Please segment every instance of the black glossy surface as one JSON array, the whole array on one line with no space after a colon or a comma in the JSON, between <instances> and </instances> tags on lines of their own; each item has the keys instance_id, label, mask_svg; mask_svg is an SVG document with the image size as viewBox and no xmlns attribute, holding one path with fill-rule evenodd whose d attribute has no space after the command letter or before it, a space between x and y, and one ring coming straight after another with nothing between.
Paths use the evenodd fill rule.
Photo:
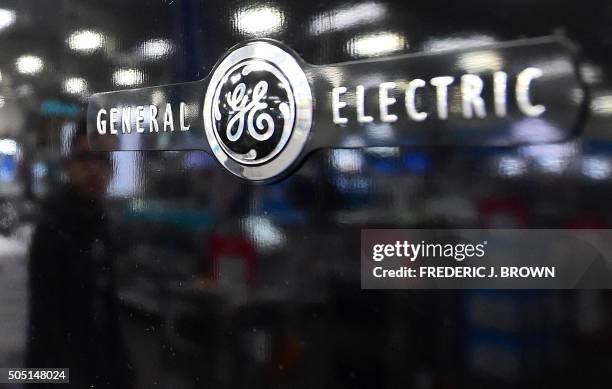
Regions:
<instances>
[{"instance_id":1,"label":"black glossy surface","mask_svg":"<svg viewBox=\"0 0 612 389\"><path fill-rule=\"evenodd\" d=\"M612 369L611 294L599 291L537 292L372 292L359 289L359 236L362 227L517 227L524 228L609 227L612 221L611 89L611 5L604 1L434 1L301 2L283 1L17 1L1 1L0 8L15 11L15 21L0 31L3 106L0 110L1 137L16 140L15 170L6 162L0 175L3 200L2 229L8 235L0 240L0 367L18 367L47 357L47 365L68 365L78 372L73 387L256 388L486 387L490 388L607 387ZM267 37L284 42L310 64L325 65L392 54L430 52L560 34L576 44L579 74L588 89L588 109L578 138L563 143L507 147L392 147L314 151L288 178L275 184L255 186L232 177L204 151L103 153L111 163L69 144L81 114L84 118L86 97L93 93L202 80L230 47L247 39ZM45 321L47 304L55 304L54 315ZM44 263L44 274L28 265ZM49 342L42 352L36 336ZM4 153L12 151L10 143L3 143Z\"/></svg>"}]
</instances>

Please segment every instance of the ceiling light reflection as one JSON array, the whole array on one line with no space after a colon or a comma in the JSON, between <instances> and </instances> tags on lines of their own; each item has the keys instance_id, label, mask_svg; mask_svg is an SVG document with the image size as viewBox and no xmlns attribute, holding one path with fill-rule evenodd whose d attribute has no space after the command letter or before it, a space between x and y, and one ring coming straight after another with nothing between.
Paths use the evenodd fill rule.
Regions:
<instances>
[{"instance_id":1,"label":"ceiling light reflection","mask_svg":"<svg viewBox=\"0 0 612 389\"><path fill-rule=\"evenodd\" d=\"M402 50L408 46L403 35L391 32L380 32L359 37L349 43L349 52L350 52L357 56L372 56L385 54Z\"/></svg>"},{"instance_id":2,"label":"ceiling light reflection","mask_svg":"<svg viewBox=\"0 0 612 389\"><path fill-rule=\"evenodd\" d=\"M148 59L157 60L161 59L167 56L173 52L174 47L171 41L166 39L151 39L144 42L139 46L139 50L143 57Z\"/></svg>"},{"instance_id":3,"label":"ceiling light reflection","mask_svg":"<svg viewBox=\"0 0 612 389\"><path fill-rule=\"evenodd\" d=\"M257 35L277 32L283 27L284 21L284 14L280 9L269 6L263 6L261 7L251 7L239 10L235 15L233 22L235 28L244 35Z\"/></svg>"},{"instance_id":4,"label":"ceiling light reflection","mask_svg":"<svg viewBox=\"0 0 612 389\"><path fill-rule=\"evenodd\" d=\"M16 60L16 65L18 73L29 75L33 75L38 73L42 70L44 66L44 62L40 57L33 55L23 55Z\"/></svg>"},{"instance_id":5,"label":"ceiling light reflection","mask_svg":"<svg viewBox=\"0 0 612 389\"><path fill-rule=\"evenodd\" d=\"M84 78L78 77L71 77L64 80L63 87L64 91L69 94L80 94L84 93L87 89L87 82Z\"/></svg>"},{"instance_id":6,"label":"ceiling light reflection","mask_svg":"<svg viewBox=\"0 0 612 389\"><path fill-rule=\"evenodd\" d=\"M5 29L13 24L16 20L16 15L15 11L6 9L0 9L0 30L1 30Z\"/></svg>"},{"instance_id":7,"label":"ceiling light reflection","mask_svg":"<svg viewBox=\"0 0 612 389\"><path fill-rule=\"evenodd\" d=\"M83 53L90 54L94 52L103 46L105 42L105 38L103 34L92 30L79 30L74 32L68 37L67 42L70 49Z\"/></svg>"},{"instance_id":8,"label":"ceiling light reflection","mask_svg":"<svg viewBox=\"0 0 612 389\"><path fill-rule=\"evenodd\" d=\"M113 83L118 86L131 86L138 85L142 84L144 80L144 76L143 72L137 69L120 69L115 71L113 75Z\"/></svg>"},{"instance_id":9,"label":"ceiling light reflection","mask_svg":"<svg viewBox=\"0 0 612 389\"><path fill-rule=\"evenodd\" d=\"M500 55L494 51L476 51L478 52L467 53L460 55L458 61L458 66L466 71L470 73L489 72L497 71L502 69L503 61Z\"/></svg>"},{"instance_id":10,"label":"ceiling light reflection","mask_svg":"<svg viewBox=\"0 0 612 389\"><path fill-rule=\"evenodd\" d=\"M347 29L378 22L385 18L387 11L386 5L373 2L361 4L353 6L347 6L332 10L321 14L312 19L310 23L309 31L311 35L319 35L324 33Z\"/></svg>"}]
</instances>

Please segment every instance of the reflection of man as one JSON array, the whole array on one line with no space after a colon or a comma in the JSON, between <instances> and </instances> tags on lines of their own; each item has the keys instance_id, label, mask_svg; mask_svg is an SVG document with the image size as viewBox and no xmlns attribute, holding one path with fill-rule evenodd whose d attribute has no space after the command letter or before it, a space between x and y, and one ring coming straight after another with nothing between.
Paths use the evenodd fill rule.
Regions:
<instances>
[{"instance_id":1,"label":"reflection of man","mask_svg":"<svg viewBox=\"0 0 612 389\"><path fill-rule=\"evenodd\" d=\"M70 154L64 162L70 182L45 204L31 245L29 270L30 280L30 315L27 362L29 367L70 367L70 381L73 388L102 387L123 388L127 386L127 363L120 334L115 299L114 259L112 253L105 214L101 201L111 173L108 155L91 152L88 146L84 124L79 127L71 145Z\"/></svg>"}]
</instances>

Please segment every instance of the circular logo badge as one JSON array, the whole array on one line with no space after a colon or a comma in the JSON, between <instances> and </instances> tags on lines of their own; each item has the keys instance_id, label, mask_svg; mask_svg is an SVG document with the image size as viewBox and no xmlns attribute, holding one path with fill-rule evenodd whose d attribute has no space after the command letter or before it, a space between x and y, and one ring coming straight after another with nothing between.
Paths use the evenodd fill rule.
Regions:
<instances>
[{"instance_id":1,"label":"circular logo badge","mask_svg":"<svg viewBox=\"0 0 612 389\"><path fill-rule=\"evenodd\" d=\"M223 166L237 176L252 180L268 180L281 174L293 164L301 153L308 138L312 117L312 96L306 76L294 56L273 43L265 42L252 42L231 51L214 70L205 95L203 112L205 131L213 153Z\"/></svg>"}]
</instances>

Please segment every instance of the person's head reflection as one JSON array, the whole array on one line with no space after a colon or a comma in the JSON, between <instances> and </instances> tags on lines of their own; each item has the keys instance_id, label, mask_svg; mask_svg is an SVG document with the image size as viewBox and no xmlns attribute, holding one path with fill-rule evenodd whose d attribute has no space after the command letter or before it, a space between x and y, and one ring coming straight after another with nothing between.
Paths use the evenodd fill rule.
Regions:
<instances>
[{"instance_id":1,"label":"person's head reflection","mask_svg":"<svg viewBox=\"0 0 612 389\"><path fill-rule=\"evenodd\" d=\"M72 139L70 150L64 161L65 166L70 182L78 194L89 199L99 199L104 193L111 174L111 167L109 157L107 153L101 153L92 151L89 146L87 138L85 124L78 125L77 131Z\"/></svg>"}]
</instances>

